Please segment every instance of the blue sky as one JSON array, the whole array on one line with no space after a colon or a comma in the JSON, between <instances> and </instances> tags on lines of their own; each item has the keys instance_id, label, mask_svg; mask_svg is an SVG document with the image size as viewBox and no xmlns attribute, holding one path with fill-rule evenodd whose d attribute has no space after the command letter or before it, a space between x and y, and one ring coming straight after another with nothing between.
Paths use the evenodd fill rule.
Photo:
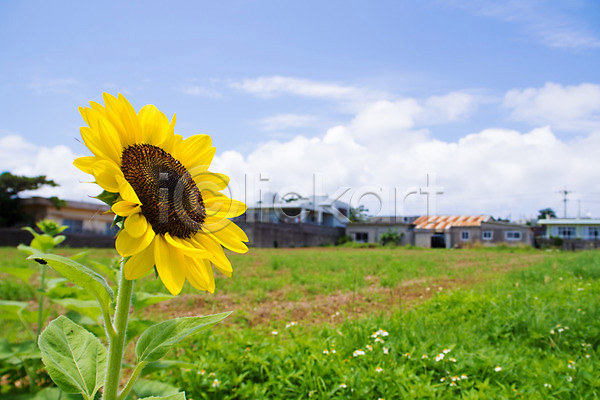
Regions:
<instances>
[{"instance_id":1,"label":"blue sky","mask_svg":"<svg viewBox=\"0 0 600 400\"><path fill-rule=\"evenodd\" d=\"M170 117L177 113L177 131L185 136L208 132L218 150L214 166L232 175L239 189L232 196L242 198L244 175L268 174L271 192L292 186L308 188L314 173L322 174L327 195L346 185L356 193L372 188L405 193L408 188L425 185L428 173L434 173L444 190L438 201L438 214L480 213L513 218L535 216L540 208L551 207L562 213L561 188L574 190L569 212L600 217L599 161L593 150L600 142L600 3L593 1L422 1L320 1L140 2L0 2L0 105L0 169L27 174L45 173L62 184L56 193L79 201L96 189L76 182L84 178L69 166L74 157L88 153L76 140L83 122L76 109L92 100L101 101L101 92L123 93L137 109L152 102ZM403 213L423 214L423 201L405 202Z\"/></svg>"}]
</instances>

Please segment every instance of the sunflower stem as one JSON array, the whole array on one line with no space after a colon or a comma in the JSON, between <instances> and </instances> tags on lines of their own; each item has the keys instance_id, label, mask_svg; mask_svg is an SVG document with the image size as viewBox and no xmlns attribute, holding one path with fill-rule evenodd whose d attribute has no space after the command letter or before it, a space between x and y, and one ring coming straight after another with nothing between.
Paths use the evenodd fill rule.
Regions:
<instances>
[{"instance_id":1,"label":"sunflower stem","mask_svg":"<svg viewBox=\"0 0 600 400\"><path fill-rule=\"evenodd\" d=\"M122 262L117 300L113 326L116 333L113 338L109 337L109 356L106 373L103 398L105 400L117 400L119 385L123 357L125 340L133 288L133 280L127 280L124 275L124 263Z\"/></svg>"}]
</instances>

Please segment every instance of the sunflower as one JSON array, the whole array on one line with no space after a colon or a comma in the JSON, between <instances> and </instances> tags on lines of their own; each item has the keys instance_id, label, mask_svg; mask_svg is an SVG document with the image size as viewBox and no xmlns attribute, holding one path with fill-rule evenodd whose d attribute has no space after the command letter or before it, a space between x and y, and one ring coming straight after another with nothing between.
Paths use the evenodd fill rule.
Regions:
<instances>
[{"instance_id":1,"label":"sunflower","mask_svg":"<svg viewBox=\"0 0 600 400\"><path fill-rule=\"evenodd\" d=\"M247 208L243 203L229 198L221 192L230 182L226 175L209 172L208 168L215 152L209 135L196 135L186 139L174 133L175 115L171 121L153 105L146 105L137 112L121 93L117 97L103 93L105 106L91 101L91 108L83 107L79 109L87 125L81 128L82 140L94 155L76 159L73 164L81 170L94 176L96 183L105 191L103 198L110 198L111 207L121 228L116 238L116 250L126 260L123 267L126 280L133 280L141 277L154 267L167 289L175 296L180 292L186 279L197 289L213 292L215 287L212 265L227 276L231 277L232 267L224 252L223 247L238 253L246 253L248 238L242 230L228 219L243 214Z\"/></svg>"}]
</instances>

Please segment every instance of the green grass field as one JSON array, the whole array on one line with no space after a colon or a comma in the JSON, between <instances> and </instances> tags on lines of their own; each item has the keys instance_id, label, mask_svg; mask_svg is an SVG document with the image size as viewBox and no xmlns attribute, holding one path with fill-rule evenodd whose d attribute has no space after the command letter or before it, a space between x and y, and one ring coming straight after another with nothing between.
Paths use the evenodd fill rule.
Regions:
<instances>
[{"instance_id":1,"label":"green grass field","mask_svg":"<svg viewBox=\"0 0 600 400\"><path fill-rule=\"evenodd\" d=\"M600 365L598 349L600 342L600 253L595 251L570 253L517 249L432 250L392 248L361 249L335 247L300 249L252 249L247 255L230 255L234 268L233 278L218 277L215 294L200 293L186 285L181 296L140 310L140 318L158 321L167 316L201 315L233 310L235 314L209 331L192 337L167 357L175 361L152 373L161 381L165 393L177 386L193 399L327 399L331 398L384 399L423 398L510 399L589 399L600 398ZM10 277L2 275L0 299L33 302L34 290ZM25 266L24 256L14 249L1 249L0 266ZM167 294L161 282L149 276L135 283L139 291ZM115 255L112 251L93 250L81 259L107 262ZM19 336L19 325L8 320L6 336ZM60 252L70 256L77 251L65 249Z\"/></svg>"}]
</instances>

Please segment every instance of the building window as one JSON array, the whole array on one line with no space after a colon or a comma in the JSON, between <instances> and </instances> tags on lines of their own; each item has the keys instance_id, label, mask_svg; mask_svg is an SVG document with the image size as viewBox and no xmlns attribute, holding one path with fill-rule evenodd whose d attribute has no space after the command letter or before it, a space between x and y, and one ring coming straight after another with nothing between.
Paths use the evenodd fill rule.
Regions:
<instances>
[{"instance_id":1,"label":"building window","mask_svg":"<svg viewBox=\"0 0 600 400\"><path fill-rule=\"evenodd\" d=\"M62 224L67 226L69 227L65 231L69 233L82 233L83 231L83 221L81 220L65 219L63 219Z\"/></svg>"},{"instance_id":2,"label":"building window","mask_svg":"<svg viewBox=\"0 0 600 400\"><path fill-rule=\"evenodd\" d=\"M468 231L461 231L461 240L464 241L468 241L470 237L470 232Z\"/></svg>"},{"instance_id":3,"label":"building window","mask_svg":"<svg viewBox=\"0 0 600 400\"><path fill-rule=\"evenodd\" d=\"M360 242L367 243L368 241L368 232L356 232L355 235L355 240L356 242Z\"/></svg>"},{"instance_id":4,"label":"building window","mask_svg":"<svg viewBox=\"0 0 600 400\"><path fill-rule=\"evenodd\" d=\"M493 236L493 232L491 231L483 231L482 234L482 239L485 240L492 240Z\"/></svg>"},{"instance_id":5,"label":"building window","mask_svg":"<svg viewBox=\"0 0 600 400\"><path fill-rule=\"evenodd\" d=\"M506 230L505 235L506 240L522 240L522 233L519 231L507 231Z\"/></svg>"},{"instance_id":6,"label":"building window","mask_svg":"<svg viewBox=\"0 0 600 400\"><path fill-rule=\"evenodd\" d=\"M559 237L568 239L571 238L575 238L576 234L576 228L573 226L559 226L557 230L558 230L558 235Z\"/></svg>"},{"instance_id":7,"label":"building window","mask_svg":"<svg viewBox=\"0 0 600 400\"><path fill-rule=\"evenodd\" d=\"M588 238L591 239L596 240L600 239L600 227L588 227Z\"/></svg>"}]
</instances>

